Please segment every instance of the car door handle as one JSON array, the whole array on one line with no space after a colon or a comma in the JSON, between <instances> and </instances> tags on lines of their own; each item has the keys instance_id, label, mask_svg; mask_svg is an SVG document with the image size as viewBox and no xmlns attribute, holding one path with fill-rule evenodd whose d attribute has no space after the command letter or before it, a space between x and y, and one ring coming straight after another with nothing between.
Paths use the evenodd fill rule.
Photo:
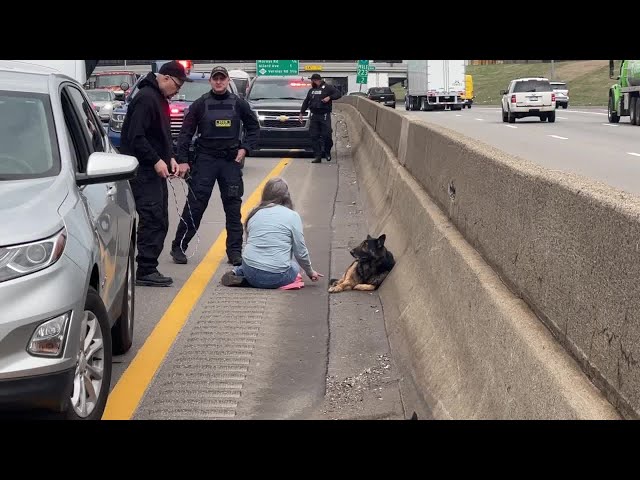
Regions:
<instances>
[{"instance_id":1,"label":"car door handle","mask_svg":"<svg viewBox=\"0 0 640 480\"><path fill-rule=\"evenodd\" d=\"M107 196L111 198L113 201L113 198L117 192L117 186L114 184L109 184L106 186L107 192Z\"/></svg>"}]
</instances>

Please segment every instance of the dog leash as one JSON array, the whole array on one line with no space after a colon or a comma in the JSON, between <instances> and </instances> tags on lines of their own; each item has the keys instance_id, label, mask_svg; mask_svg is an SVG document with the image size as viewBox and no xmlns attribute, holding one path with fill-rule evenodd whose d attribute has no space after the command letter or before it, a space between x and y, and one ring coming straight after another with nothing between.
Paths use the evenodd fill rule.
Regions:
<instances>
[{"instance_id":1,"label":"dog leash","mask_svg":"<svg viewBox=\"0 0 640 480\"><path fill-rule=\"evenodd\" d=\"M168 178L168 182L172 190L177 212L181 222L185 224L186 229L180 241L180 250L188 259L193 257L197 252L200 241L198 230L195 225L189 201L189 192L191 192L195 200L197 200L188 183L186 180L191 176L187 172L187 177L183 179L183 178L175 176L171 176ZM173 184L173 180L177 180L182 186L183 192L185 195L185 202L188 208L189 214L191 218L191 222L194 230L195 230L196 242L196 246L193 253L188 257L183 247L183 242L189 229L189 225L181 215L180 209L176 193Z\"/></svg>"}]
</instances>

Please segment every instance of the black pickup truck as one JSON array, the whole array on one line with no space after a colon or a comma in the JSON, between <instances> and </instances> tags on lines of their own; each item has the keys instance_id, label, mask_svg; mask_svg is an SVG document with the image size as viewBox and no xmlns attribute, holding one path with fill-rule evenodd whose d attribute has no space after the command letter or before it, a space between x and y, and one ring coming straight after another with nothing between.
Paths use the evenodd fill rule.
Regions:
<instances>
[{"instance_id":1,"label":"black pickup truck","mask_svg":"<svg viewBox=\"0 0 640 480\"><path fill-rule=\"evenodd\" d=\"M368 89L367 94L367 98L374 101L382 103L386 106L391 106L389 107L395 108L396 102L396 97L394 92L388 87L373 87Z\"/></svg>"}]
</instances>

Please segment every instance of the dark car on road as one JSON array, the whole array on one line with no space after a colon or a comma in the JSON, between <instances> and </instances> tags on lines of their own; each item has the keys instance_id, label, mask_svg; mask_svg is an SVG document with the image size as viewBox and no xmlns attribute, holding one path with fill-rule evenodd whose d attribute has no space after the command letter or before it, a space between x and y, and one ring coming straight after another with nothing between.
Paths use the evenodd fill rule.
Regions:
<instances>
[{"instance_id":1,"label":"dark car on road","mask_svg":"<svg viewBox=\"0 0 640 480\"><path fill-rule=\"evenodd\" d=\"M367 92L367 98L374 101L381 103L392 108L395 108L396 102L396 98L395 94L390 87L370 87Z\"/></svg>"}]
</instances>

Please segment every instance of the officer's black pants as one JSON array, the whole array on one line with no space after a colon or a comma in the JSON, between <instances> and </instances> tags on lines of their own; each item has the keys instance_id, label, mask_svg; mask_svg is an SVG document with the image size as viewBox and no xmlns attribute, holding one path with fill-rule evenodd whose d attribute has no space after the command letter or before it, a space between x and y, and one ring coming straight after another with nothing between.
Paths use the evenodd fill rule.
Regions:
<instances>
[{"instance_id":1,"label":"officer's black pants","mask_svg":"<svg viewBox=\"0 0 640 480\"><path fill-rule=\"evenodd\" d=\"M137 276L143 276L157 271L158 258L163 248L169 225L168 214L168 194L167 181L159 176L154 169L140 168L135 178L130 182L136 205L138 215L137 238Z\"/></svg>"},{"instance_id":2,"label":"officer's black pants","mask_svg":"<svg viewBox=\"0 0 640 480\"><path fill-rule=\"evenodd\" d=\"M214 155L198 152L194 164L189 183L188 206L186 202L181 216L186 223L180 221L172 247L179 248L186 252L189 243L198 229L204 213L206 209L216 181L217 179L226 218L226 228L227 232L226 249L228 257L241 253L242 249L243 228L241 221L241 206L244 187L240 165L234 161L238 151L234 149L227 153L221 152Z\"/></svg>"},{"instance_id":3,"label":"officer's black pants","mask_svg":"<svg viewBox=\"0 0 640 480\"><path fill-rule=\"evenodd\" d=\"M310 122L310 134L315 158L320 158L327 154L329 154L333 146L331 120L331 113L327 113L325 114L312 114Z\"/></svg>"}]
</instances>

